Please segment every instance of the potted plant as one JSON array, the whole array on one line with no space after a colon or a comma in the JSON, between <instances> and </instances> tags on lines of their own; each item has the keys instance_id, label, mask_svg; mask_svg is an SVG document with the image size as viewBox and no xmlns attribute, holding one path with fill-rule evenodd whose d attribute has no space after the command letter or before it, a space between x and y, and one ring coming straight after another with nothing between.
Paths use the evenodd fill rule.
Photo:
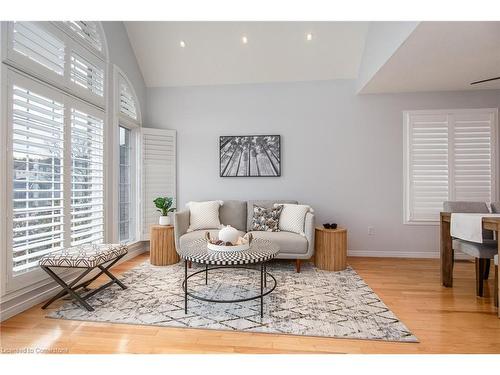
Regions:
<instances>
[{"instance_id":1,"label":"potted plant","mask_svg":"<svg viewBox=\"0 0 500 375\"><path fill-rule=\"evenodd\" d=\"M172 212L176 210L176 208L172 207L173 203L173 198L169 197L158 197L153 201L157 209L157 211L161 213L161 215L159 219L159 225L170 225L170 219L168 215L169 212Z\"/></svg>"}]
</instances>

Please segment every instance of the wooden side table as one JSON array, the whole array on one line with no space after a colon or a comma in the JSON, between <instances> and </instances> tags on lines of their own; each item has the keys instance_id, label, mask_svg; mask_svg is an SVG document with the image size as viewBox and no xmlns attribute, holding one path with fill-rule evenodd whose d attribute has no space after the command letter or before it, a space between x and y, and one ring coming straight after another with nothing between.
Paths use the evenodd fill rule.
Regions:
<instances>
[{"instance_id":1,"label":"wooden side table","mask_svg":"<svg viewBox=\"0 0 500 375\"><path fill-rule=\"evenodd\" d=\"M166 226L158 225L153 225L150 230L150 261L151 265L164 266L179 262L180 258L175 249L174 227L171 225Z\"/></svg>"},{"instance_id":2,"label":"wooden side table","mask_svg":"<svg viewBox=\"0 0 500 375\"><path fill-rule=\"evenodd\" d=\"M347 254L347 230L342 228L332 229L326 229L322 227L317 227L315 230L315 249L314 262L316 267L323 270L334 271L344 270L347 266L346 262Z\"/></svg>"}]
</instances>

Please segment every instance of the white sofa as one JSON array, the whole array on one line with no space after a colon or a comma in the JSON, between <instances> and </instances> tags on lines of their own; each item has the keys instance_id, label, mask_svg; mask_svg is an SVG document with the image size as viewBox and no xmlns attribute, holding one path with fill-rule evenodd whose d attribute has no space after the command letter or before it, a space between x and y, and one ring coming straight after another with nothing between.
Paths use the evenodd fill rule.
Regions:
<instances>
[{"instance_id":1,"label":"white sofa","mask_svg":"<svg viewBox=\"0 0 500 375\"><path fill-rule=\"evenodd\" d=\"M276 203L284 203L297 204L297 201L285 200L258 200L242 201L230 200L223 203L219 210L219 217L222 224L229 225L239 230L241 235L247 232L251 232L255 238L260 238L269 240L279 245L280 251L277 258L288 259L295 259L297 272L300 272L300 264L301 260L310 258L314 253L314 215L310 212L306 214L304 231L305 236L295 233L282 231L278 232L251 231L254 205L262 207L272 207ZM176 248L179 248L189 241L204 237L204 233L208 230L212 236L216 236L218 232L218 228L200 230L188 232L190 221L190 214L189 210L174 213L174 227Z\"/></svg>"}]
</instances>

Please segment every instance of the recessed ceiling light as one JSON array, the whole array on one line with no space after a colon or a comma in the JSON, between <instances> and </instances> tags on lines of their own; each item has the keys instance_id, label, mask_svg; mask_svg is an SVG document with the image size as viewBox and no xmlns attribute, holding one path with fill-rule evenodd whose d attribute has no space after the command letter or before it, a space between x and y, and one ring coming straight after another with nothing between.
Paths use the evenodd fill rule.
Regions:
<instances>
[{"instance_id":1,"label":"recessed ceiling light","mask_svg":"<svg viewBox=\"0 0 500 375\"><path fill-rule=\"evenodd\" d=\"M185 48L186 46L186 45L185 41L181 40L180 43L179 42L181 48Z\"/></svg>"},{"instance_id":2,"label":"recessed ceiling light","mask_svg":"<svg viewBox=\"0 0 500 375\"><path fill-rule=\"evenodd\" d=\"M243 35L241 39L243 44L247 44L248 43L248 39L247 36Z\"/></svg>"},{"instance_id":3,"label":"recessed ceiling light","mask_svg":"<svg viewBox=\"0 0 500 375\"><path fill-rule=\"evenodd\" d=\"M313 34L311 33L307 33L306 35L306 39L307 41L311 41L313 38Z\"/></svg>"}]
</instances>

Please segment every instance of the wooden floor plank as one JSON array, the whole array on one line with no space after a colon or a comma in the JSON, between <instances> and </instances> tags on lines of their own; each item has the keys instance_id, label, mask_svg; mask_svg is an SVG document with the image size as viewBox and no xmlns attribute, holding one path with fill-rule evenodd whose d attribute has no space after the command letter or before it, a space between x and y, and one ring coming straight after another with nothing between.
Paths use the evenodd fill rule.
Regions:
<instances>
[{"instance_id":1,"label":"wooden floor plank","mask_svg":"<svg viewBox=\"0 0 500 375\"><path fill-rule=\"evenodd\" d=\"M492 302L493 280L487 280L485 298L475 298L474 263L463 261L457 262L454 273L454 287L450 289L441 287L439 275L439 261L430 259L349 258L349 263L395 314L400 318L419 339L420 343L399 343L368 340L355 340L223 331L72 321L45 318L46 312L40 309L40 304L0 324L0 347L4 350L31 347L67 349L68 353L500 353L500 322ZM144 254L114 268L114 272L119 274L147 260L148 254ZM55 309L65 301L59 301L54 304Z\"/></svg>"}]
</instances>

